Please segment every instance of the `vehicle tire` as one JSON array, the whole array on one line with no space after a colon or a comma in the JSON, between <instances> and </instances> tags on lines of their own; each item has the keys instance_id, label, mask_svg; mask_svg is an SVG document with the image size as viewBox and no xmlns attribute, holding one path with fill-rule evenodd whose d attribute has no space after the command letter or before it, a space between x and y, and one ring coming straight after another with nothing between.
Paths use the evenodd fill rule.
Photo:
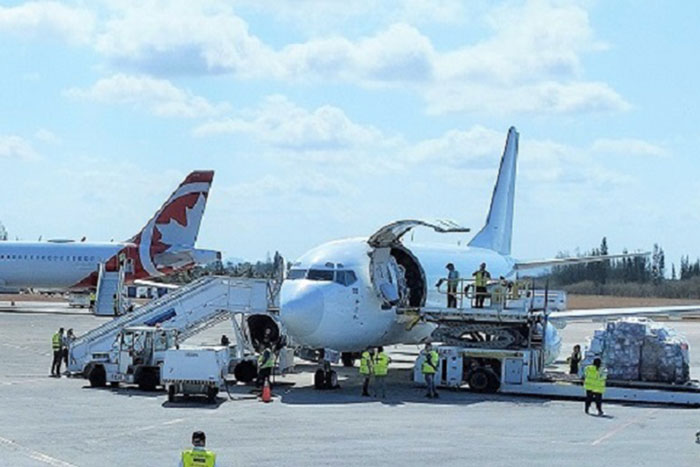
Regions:
<instances>
[{"instance_id":1,"label":"vehicle tire","mask_svg":"<svg viewBox=\"0 0 700 467\"><path fill-rule=\"evenodd\" d=\"M487 392L490 393L496 393L500 387L500 382L498 377L493 373L489 371L488 373L489 375L489 383L487 388Z\"/></svg>"},{"instance_id":2,"label":"vehicle tire","mask_svg":"<svg viewBox=\"0 0 700 467\"><path fill-rule=\"evenodd\" d=\"M111 388L119 388L120 384L118 381L113 381L109 383Z\"/></svg>"},{"instance_id":3,"label":"vehicle tire","mask_svg":"<svg viewBox=\"0 0 700 467\"><path fill-rule=\"evenodd\" d=\"M235 366L234 371L234 376L236 381L240 381L245 383L249 383L254 380L257 376L257 366L253 361L247 360L239 363Z\"/></svg>"},{"instance_id":4,"label":"vehicle tire","mask_svg":"<svg viewBox=\"0 0 700 467\"><path fill-rule=\"evenodd\" d=\"M326 374L326 381L325 381L327 390L328 389L334 389L339 386L338 385L338 379L337 372L333 370L332 370Z\"/></svg>"},{"instance_id":5,"label":"vehicle tire","mask_svg":"<svg viewBox=\"0 0 700 467\"><path fill-rule=\"evenodd\" d=\"M134 379L138 386L140 390L149 391L154 391L159 383L159 377L157 373L153 370L148 368L144 368L136 374Z\"/></svg>"},{"instance_id":6,"label":"vehicle tire","mask_svg":"<svg viewBox=\"0 0 700 467\"><path fill-rule=\"evenodd\" d=\"M353 367L356 359L352 353L343 353L341 356L341 360L344 367Z\"/></svg>"},{"instance_id":7,"label":"vehicle tire","mask_svg":"<svg viewBox=\"0 0 700 467\"><path fill-rule=\"evenodd\" d=\"M207 399L209 403L215 403L216 401L216 397L218 393L218 388L211 386L207 388Z\"/></svg>"},{"instance_id":8,"label":"vehicle tire","mask_svg":"<svg viewBox=\"0 0 700 467\"><path fill-rule=\"evenodd\" d=\"M95 365L89 370L88 377L91 387L105 387L106 383L106 373L103 365Z\"/></svg>"},{"instance_id":9,"label":"vehicle tire","mask_svg":"<svg viewBox=\"0 0 700 467\"><path fill-rule=\"evenodd\" d=\"M481 393L489 392L488 389L490 387L491 381L490 383L491 376L486 370L482 368L478 368L472 372L469 378L468 384L471 391Z\"/></svg>"},{"instance_id":10,"label":"vehicle tire","mask_svg":"<svg viewBox=\"0 0 700 467\"><path fill-rule=\"evenodd\" d=\"M168 402L173 402L175 401L176 389L175 385L173 384L172 384L168 386Z\"/></svg>"},{"instance_id":11,"label":"vehicle tire","mask_svg":"<svg viewBox=\"0 0 700 467\"><path fill-rule=\"evenodd\" d=\"M324 372L322 369L319 369L315 372L314 377L314 386L316 390L325 389L326 387L326 380Z\"/></svg>"}]
</instances>

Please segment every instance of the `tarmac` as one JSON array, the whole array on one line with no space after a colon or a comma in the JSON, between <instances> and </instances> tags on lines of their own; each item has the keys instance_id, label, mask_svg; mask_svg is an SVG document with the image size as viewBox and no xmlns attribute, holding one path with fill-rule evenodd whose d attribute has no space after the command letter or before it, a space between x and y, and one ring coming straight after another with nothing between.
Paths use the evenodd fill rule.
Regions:
<instances>
[{"instance_id":1,"label":"tarmac","mask_svg":"<svg viewBox=\"0 0 700 467\"><path fill-rule=\"evenodd\" d=\"M219 396L216 405L194 398L169 403L164 392L143 392L133 388L92 389L83 378L50 378L51 336L59 327L72 328L78 336L105 321L82 310L73 310L61 303L0 303L0 465L27 466L177 466L181 450L188 447L193 430L206 431L208 447L217 453L218 466L339 465L347 466L386 465L639 465L700 466L700 445L695 442L700 427L700 409L657 406L604 404L605 417L584 415L582 402L501 395L483 395L460 391L441 390L439 400L425 399L423 388L411 382L411 367L419 347L399 346L387 349L393 361L390 367L387 399L362 398L357 368L339 368L341 389L317 392L311 385L314 366L299 362L296 373L276 378L273 403L260 403L250 386L237 385ZM691 377L700 378L700 353L693 354L693 348L700 348L700 320L668 323L686 336L691 344ZM563 359L575 343L583 343L601 323L570 324L563 331ZM226 322L191 339L191 343L217 343L222 333L232 335Z\"/></svg>"}]
</instances>

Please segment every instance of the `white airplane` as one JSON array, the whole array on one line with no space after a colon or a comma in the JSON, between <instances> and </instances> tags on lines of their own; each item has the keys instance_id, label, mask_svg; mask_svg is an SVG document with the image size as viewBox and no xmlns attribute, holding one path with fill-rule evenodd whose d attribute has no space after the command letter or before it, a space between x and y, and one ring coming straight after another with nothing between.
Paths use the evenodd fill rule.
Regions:
<instances>
[{"instance_id":1,"label":"white airplane","mask_svg":"<svg viewBox=\"0 0 700 467\"><path fill-rule=\"evenodd\" d=\"M146 283L147 279L159 277L200 264L209 263L220 259L220 252L194 248L214 174L214 171L195 171L190 173L141 231L126 242L77 242L70 240L54 240L34 242L0 241L0 287L66 290L77 290L94 288L97 284L99 263L104 263L107 270L117 270L120 262L125 266L125 281Z\"/></svg>"},{"instance_id":2,"label":"white airplane","mask_svg":"<svg viewBox=\"0 0 700 467\"><path fill-rule=\"evenodd\" d=\"M493 278L515 279L520 271L548 266L596 261L625 257L630 255L611 255L604 258L596 257L559 258L537 261L519 261L511 256L511 245L518 136L516 129L510 127L486 224L466 246L402 243L401 237L416 226L428 226L439 232L464 232L469 230L451 223L408 220L394 222L383 227L368 238L353 238L329 242L310 250L293 263L281 288L280 303L280 318L288 333L298 345L312 349L329 349L350 356L370 346L419 343L429 341L436 325L422 322L407 331L405 323L397 321L396 303L411 307L446 307L446 295L435 287L436 282L446 276L446 264L453 263L463 278L469 278L483 261ZM545 331L547 361L554 361L559 353L562 341L554 325L548 324ZM697 311L700 307L660 307L635 310L635 315ZM558 321L600 318L600 309L587 312L563 312ZM625 310L606 310L605 317L626 316Z\"/></svg>"}]
</instances>

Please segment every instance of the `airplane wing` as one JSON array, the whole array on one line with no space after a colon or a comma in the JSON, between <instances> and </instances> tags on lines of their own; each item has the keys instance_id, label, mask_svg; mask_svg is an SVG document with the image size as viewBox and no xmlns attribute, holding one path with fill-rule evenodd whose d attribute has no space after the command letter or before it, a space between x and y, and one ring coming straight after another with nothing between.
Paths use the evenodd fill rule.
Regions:
<instances>
[{"instance_id":1,"label":"airplane wing","mask_svg":"<svg viewBox=\"0 0 700 467\"><path fill-rule=\"evenodd\" d=\"M555 322L560 322L564 324L571 322L582 321L598 321L610 319L629 317L673 317L690 316L695 315L700 316L700 303L696 305L664 306L652 307L607 308L596 309L574 310L557 312L553 312L549 315L548 319Z\"/></svg>"},{"instance_id":2,"label":"airplane wing","mask_svg":"<svg viewBox=\"0 0 700 467\"><path fill-rule=\"evenodd\" d=\"M631 258L649 256L651 252L642 252L638 253L630 253L611 255L585 256L575 257L555 258L530 261L517 261L514 266L517 271L555 266L560 266L572 264L582 264L592 262L597 262L609 260Z\"/></svg>"},{"instance_id":3,"label":"airplane wing","mask_svg":"<svg viewBox=\"0 0 700 467\"><path fill-rule=\"evenodd\" d=\"M450 220L439 220L433 221L413 220L409 219L407 220L401 220L393 222L382 227L371 236L369 237L368 242L371 246L376 248L385 247L392 245L399 241L402 236L415 227L420 226L424 226L429 227L440 233L469 232L469 228L463 227Z\"/></svg>"},{"instance_id":4,"label":"airplane wing","mask_svg":"<svg viewBox=\"0 0 700 467\"><path fill-rule=\"evenodd\" d=\"M164 283L152 281L138 279L133 281L134 284L138 286L142 286L162 288L173 290L181 287L180 285Z\"/></svg>"}]
</instances>

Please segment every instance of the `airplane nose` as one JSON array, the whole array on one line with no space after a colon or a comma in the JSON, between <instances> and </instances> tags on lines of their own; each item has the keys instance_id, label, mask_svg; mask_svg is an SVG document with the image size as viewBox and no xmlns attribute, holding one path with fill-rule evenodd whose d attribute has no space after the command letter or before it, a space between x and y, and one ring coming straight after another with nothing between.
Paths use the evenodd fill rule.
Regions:
<instances>
[{"instance_id":1,"label":"airplane nose","mask_svg":"<svg viewBox=\"0 0 700 467\"><path fill-rule=\"evenodd\" d=\"M322 292L316 289L304 289L282 297L280 309L280 317L283 323L291 335L303 337L314 333L319 326L322 318L324 305L323 296Z\"/></svg>"}]
</instances>

